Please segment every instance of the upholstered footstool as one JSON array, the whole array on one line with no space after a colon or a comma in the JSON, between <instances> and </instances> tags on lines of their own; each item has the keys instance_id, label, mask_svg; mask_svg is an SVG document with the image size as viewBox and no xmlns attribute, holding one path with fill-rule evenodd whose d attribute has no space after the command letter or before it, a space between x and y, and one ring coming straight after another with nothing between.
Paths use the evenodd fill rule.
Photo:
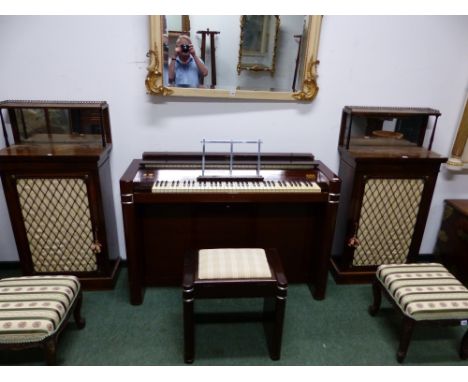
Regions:
<instances>
[{"instance_id":1,"label":"upholstered footstool","mask_svg":"<svg viewBox=\"0 0 468 382\"><path fill-rule=\"evenodd\" d=\"M259 315L249 311L245 314L231 313L217 313L204 314L203 318L205 322L245 321L247 319L263 320L270 351L270 356L274 361L280 358L284 315L287 293L287 281L278 255L274 249L266 250L259 248L220 248L216 249L202 249L186 257L184 267L183 292L184 327L184 361L191 364L194 360L195 322L200 321L201 315L197 315L194 310L195 300L207 298L239 298L264 297L263 312Z\"/></svg>"},{"instance_id":2,"label":"upholstered footstool","mask_svg":"<svg viewBox=\"0 0 468 382\"><path fill-rule=\"evenodd\" d=\"M56 350L58 337L68 322L71 312L73 312L77 327L81 330L85 325L85 320L79 315L82 301L82 293L79 281L75 276L31 276L29 277L6 278L0 280L0 349L17 350L35 347L41 347L45 352L47 364L52 365L56 363Z\"/></svg>"},{"instance_id":3,"label":"upholstered footstool","mask_svg":"<svg viewBox=\"0 0 468 382\"><path fill-rule=\"evenodd\" d=\"M406 356L415 323L434 323L446 325L467 325L468 315L468 291L443 265L436 263L418 264L399 264L381 265L377 270L373 288L374 302L369 308L369 313L374 316L378 312L381 302L381 289L403 316L403 324L397 356L398 362L402 363ZM460 348L460 357L465 360L468 356L468 330L462 340Z\"/></svg>"}]
</instances>

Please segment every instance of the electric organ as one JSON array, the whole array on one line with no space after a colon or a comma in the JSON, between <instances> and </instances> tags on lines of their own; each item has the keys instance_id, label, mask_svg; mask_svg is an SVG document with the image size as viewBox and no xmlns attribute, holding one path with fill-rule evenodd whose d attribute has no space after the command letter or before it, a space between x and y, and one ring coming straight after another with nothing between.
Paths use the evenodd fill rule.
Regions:
<instances>
[{"instance_id":1,"label":"electric organ","mask_svg":"<svg viewBox=\"0 0 468 382\"><path fill-rule=\"evenodd\" d=\"M236 162L233 167L236 177L226 174L230 158L228 153L213 153L206 155L206 175L201 177L202 154L192 153L161 153L149 152L143 154L142 159L134 159L120 179L121 199L124 223L131 303L137 305L143 303L144 289L151 286L180 285L182 280L183 258L187 252L201 248L230 247L251 247L276 248L281 257L288 281L292 283L308 283L314 287L313 297L322 300L325 296L330 255L341 182L337 175L310 154L284 154L262 153L260 162L255 154L236 154Z\"/></svg>"}]
</instances>

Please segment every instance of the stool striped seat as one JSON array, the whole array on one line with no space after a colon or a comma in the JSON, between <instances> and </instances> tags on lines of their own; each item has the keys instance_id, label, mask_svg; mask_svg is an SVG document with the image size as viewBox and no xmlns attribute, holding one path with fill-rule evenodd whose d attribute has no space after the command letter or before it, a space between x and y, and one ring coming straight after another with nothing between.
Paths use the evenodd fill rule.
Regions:
<instances>
[{"instance_id":1,"label":"stool striped seat","mask_svg":"<svg viewBox=\"0 0 468 382\"><path fill-rule=\"evenodd\" d=\"M80 316L80 310L82 295L80 284L76 276L31 276L27 277L4 278L0 280L0 349L9 349L13 350L31 347L41 347L46 351L47 364L54 364L56 356L56 343L59 335L68 321L71 312L74 312L77 325L80 329L84 327L84 321Z\"/></svg>"},{"instance_id":2,"label":"stool striped seat","mask_svg":"<svg viewBox=\"0 0 468 382\"><path fill-rule=\"evenodd\" d=\"M260 248L219 248L215 249L201 249L199 252L198 279L235 279L258 278L270 278L271 274L266 255L265 250Z\"/></svg>"},{"instance_id":3,"label":"stool striped seat","mask_svg":"<svg viewBox=\"0 0 468 382\"><path fill-rule=\"evenodd\" d=\"M382 265L377 268L375 281L373 285L374 297L373 305L369 309L370 315L375 315L380 307L381 299L381 290L384 290L385 294L403 315L403 330L397 355L397 361L402 362L406 355L415 322L423 322L442 323L452 325L466 325L468 318L468 289L459 282L441 263L418 263L416 264L390 264ZM463 338L460 350L460 357L466 359L468 355L468 331Z\"/></svg>"}]
</instances>

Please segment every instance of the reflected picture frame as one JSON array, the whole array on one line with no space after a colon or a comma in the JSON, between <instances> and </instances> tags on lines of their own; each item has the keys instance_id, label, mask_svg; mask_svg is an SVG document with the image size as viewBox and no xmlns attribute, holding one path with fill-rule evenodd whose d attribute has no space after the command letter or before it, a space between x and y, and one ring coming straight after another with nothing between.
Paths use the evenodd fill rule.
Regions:
<instances>
[{"instance_id":1,"label":"reflected picture frame","mask_svg":"<svg viewBox=\"0 0 468 382\"><path fill-rule=\"evenodd\" d=\"M269 72L273 76L275 72L276 55L278 44L278 40L280 25L280 17L276 15L248 15L250 16L242 15L240 22L240 42L238 58L237 71L239 76L242 70L265 72ZM253 62L251 58L261 58L264 62L266 58L266 63L260 63L254 59ZM274 33L270 33L270 22L272 26Z\"/></svg>"},{"instance_id":2,"label":"reflected picture frame","mask_svg":"<svg viewBox=\"0 0 468 382\"><path fill-rule=\"evenodd\" d=\"M241 16L241 35L242 53L246 55L264 55L268 48L268 35L270 15L263 15L259 16L255 15ZM248 29L246 25L250 26Z\"/></svg>"},{"instance_id":3,"label":"reflected picture frame","mask_svg":"<svg viewBox=\"0 0 468 382\"><path fill-rule=\"evenodd\" d=\"M149 19L150 32L149 36L150 44L150 48L147 54L149 61L145 83L147 94L166 97L190 97L256 100L288 101L311 102L317 95L319 88L317 82L318 51L322 18L322 16L307 16L307 28L305 31L306 38L302 55L304 66L302 74L297 82L302 85L298 87L299 91L275 91L253 90L220 89L196 88L187 88L169 87L165 86L163 81L164 75L163 46L162 42L163 34L163 17L160 15L151 15Z\"/></svg>"}]
</instances>

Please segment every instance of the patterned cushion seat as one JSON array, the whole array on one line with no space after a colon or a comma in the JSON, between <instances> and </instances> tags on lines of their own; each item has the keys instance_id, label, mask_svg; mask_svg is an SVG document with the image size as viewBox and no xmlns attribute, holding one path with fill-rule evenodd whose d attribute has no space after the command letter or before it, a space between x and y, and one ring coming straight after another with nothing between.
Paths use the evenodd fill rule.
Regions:
<instances>
[{"instance_id":1,"label":"patterned cushion seat","mask_svg":"<svg viewBox=\"0 0 468 382\"><path fill-rule=\"evenodd\" d=\"M198 279L239 279L262 278L270 278L271 274L266 255L265 250L260 248L219 248L215 249L201 249L199 252Z\"/></svg>"},{"instance_id":2,"label":"patterned cushion seat","mask_svg":"<svg viewBox=\"0 0 468 382\"><path fill-rule=\"evenodd\" d=\"M376 276L405 315L415 320L427 320L464 319L468 318L468 289L461 284L443 265L436 263L428 263L424 264L399 264L381 265L377 270Z\"/></svg>"},{"instance_id":3,"label":"patterned cushion seat","mask_svg":"<svg viewBox=\"0 0 468 382\"><path fill-rule=\"evenodd\" d=\"M17 350L33 347L42 347L45 351L47 361L49 365L56 363L56 347L58 336L65 327L72 312L79 330L85 326L85 321L80 315L80 310L82 298L82 292L78 278L74 276L30 276L0 279L0 349Z\"/></svg>"}]
</instances>

